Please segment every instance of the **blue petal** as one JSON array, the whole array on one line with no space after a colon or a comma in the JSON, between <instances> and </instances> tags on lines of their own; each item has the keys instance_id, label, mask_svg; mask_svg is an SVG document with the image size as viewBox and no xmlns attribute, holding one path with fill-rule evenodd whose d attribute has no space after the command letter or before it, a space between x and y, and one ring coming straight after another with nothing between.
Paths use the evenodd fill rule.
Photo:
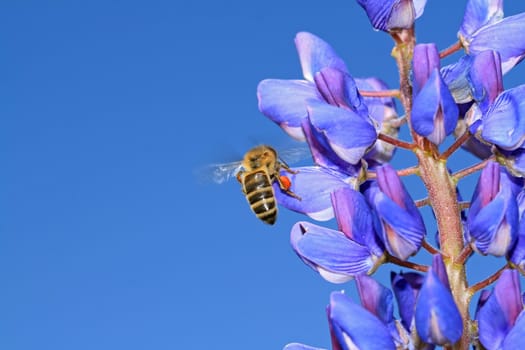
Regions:
<instances>
[{"instance_id":1,"label":"blue petal","mask_svg":"<svg viewBox=\"0 0 525 350\"><path fill-rule=\"evenodd\" d=\"M326 349L314 347L298 343L289 343L291 344L287 344L283 349L284 350L324 350Z\"/></svg>"},{"instance_id":2,"label":"blue petal","mask_svg":"<svg viewBox=\"0 0 525 350\"><path fill-rule=\"evenodd\" d=\"M512 200L505 203L503 199L497 198L481 210L474 220L470 224L470 235L474 238L477 250L483 254L490 254L496 256L503 256L507 254L516 241L517 237L517 227L518 223L517 219L518 211Z\"/></svg>"},{"instance_id":3,"label":"blue petal","mask_svg":"<svg viewBox=\"0 0 525 350\"><path fill-rule=\"evenodd\" d=\"M291 231L291 245L298 256L309 266L315 270L324 278L328 281L334 283L343 283L355 277L356 275L366 273L372 269L377 259L371 255L367 247L347 238L342 232L333 230L306 222L298 222L293 227Z\"/></svg>"},{"instance_id":4,"label":"blue petal","mask_svg":"<svg viewBox=\"0 0 525 350\"><path fill-rule=\"evenodd\" d=\"M328 67L315 74L315 83L320 93L328 103L334 106L351 109L360 115L364 116L368 115L367 107L364 102L357 89L355 81L349 74L333 68Z\"/></svg>"},{"instance_id":5,"label":"blue petal","mask_svg":"<svg viewBox=\"0 0 525 350\"><path fill-rule=\"evenodd\" d=\"M435 68L428 80L414 100L411 119L412 126L419 135L427 137L432 142L438 145L449 135L454 131L457 123L459 112L453 97L444 82L440 77L439 70Z\"/></svg>"},{"instance_id":6,"label":"blue petal","mask_svg":"<svg viewBox=\"0 0 525 350\"><path fill-rule=\"evenodd\" d=\"M422 243L425 233L426 233L423 222L416 218L410 213L405 211L384 194L379 194L376 200L376 204L375 208L383 223L382 235L383 241L390 254L402 260L406 260L418 251Z\"/></svg>"},{"instance_id":7,"label":"blue petal","mask_svg":"<svg viewBox=\"0 0 525 350\"><path fill-rule=\"evenodd\" d=\"M401 273L397 274L393 272L391 274L391 281L393 290L398 304L400 316L403 324L406 330L410 332L415 309L417 297L424 281L424 276L418 273Z\"/></svg>"},{"instance_id":8,"label":"blue petal","mask_svg":"<svg viewBox=\"0 0 525 350\"><path fill-rule=\"evenodd\" d=\"M375 232L373 226L373 219L371 210L362 194L349 187L342 187L332 192L332 200L333 206L340 231L344 232L346 236L368 247L376 255L381 255L383 250L380 246Z\"/></svg>"},{"instance_id":9,"label":"blue petal","mask_svg":"<svg viewBox=\"0 0 525 350\"><path fill-rule=\"evenodd\" d=\"M314 75L322 69L322 68L329 67L337 69L343 72L348 72L348 71L344 62L330 45L323 40L313 34L306 32L299 32L295 38L295 42L299 57L304 77L307 81L314 82Z\"/></svg>"},{"instance_id":10,"label":"blue petal","mask_svg":"<svg viewBox=\"0 0 525 350\"><path fill-rule=\"evenodd\" d=\"M439 345L453 344L461 338L463 328L461 316L449 289L445 287L433 270L432 267L427 274L421 290L420 290L415 312L416 328L418 333L422 340L428 343Z\"/></svg>"},{"instance_id":11,"label":"blue petal","mask_svg":"<svg viewBox=\"0 0 525 350\"><path fill-rule=\"evenodd\" d=\"M478 103L482 112L486 112L489 106L503 90L502 74L501 69L501 62L499 54L495 51L484 51L474 57L473 63L470 71L469 78L471 85L473 97Z\"/></svg>"},{"instance_id":12,"label":"blue petal","mask_svg":"<svg viewBox=\"0 0 525 350\"><path fill-rule=\"evenodd\" d=\"M506 350L525 349L525 313L523 310L518 317L515 323L513 328L509 332L502 345L502 350Z\"/></svg>"},{"instance_id":13,"label":"blue petal","mask_svg":"<svg viewBox=\"0 0 525 350\"><path fill-rule=\"evenodd\" d=\"M378 218L375 223L377 227L376 229L382 238L385 245L389 253L403 260L417 252L420 247L426 231L421 214L406 190L395 170L389 164L376 168L377 181L365 184L365 194L368 201L375 210Z\"/></svg>"},{"instance_id":14,"label":"blue petal","mask_svg":"<svg viewBox=\"0 0 525 350\"><path fill-rule=\"evenodd\" d=\"M282 174L290 179L291 185L290 190L301 198L301 200L292 197L281 191L277 183L274 183L274 190L278 204L291 210L306 214L316 220L325 221L333 218L333 213L330 193L336 189L342 187L347 187L348 185L341 176L337 176L333 173L320 167L311 166L313 167L303 167L295 168L296 174L291 174L283 171Z\"/></svg>"},{"instance_id":15,"label":"blue petal","mask_svg":"<svg viewBox=\"0 0 525 350\"><path fill-rule=\"evenodd\" d=\"M483 117L482 124L482 130L481 135L484 140L494 144L506 150L514 150L520 147L525 140L525 85L521 85L515 88L507 90L500 94Z\"/></svg>"},{"instance_id":16,"label":"blue petal","mask_svg":"<svg viewBox=\"0 0 525 350\"><path fill-rule=\"evenodd\" d=\"M378 30L387 31L394 29L407 29L412 27L415 19L420 16L423 12L426 1L398 0L358 0L358 2L366 12L374 28Z\"/></svg>"},{"instance_id":17,"label":"blue petal","mask_svg":"<svg viewBox=\"0 0 525 350\"><path fill-rule=\"evenodd\" d=\"M525 37L523 34L525 31L525 12L517 15L508 17L498 22L485 26L472 36L468 49L470 54L476 54L486 50L491 50L498 51L501 56L502 66L502 73L504 74L521 61L525 56Z\"/></svg>"},{"instance_id":18,"label":"blue petal","mask_svg":"<svg viewBox=\"0 0 525 350\"><path fill-rule=\"evenodd\" d=\"M308 108L309 119L316 132L321 134L334 152L343 160L352 164L357 164L361 159L369 147L374 144L377 138L377 133L371 121L368 117L363 117L352 111L313 101L309 101ZM348 130L352 130L352 137L348 137Z\"/></svg>"},{"instance_id":19,"label":"blue petal","mask_svg":"<svg viewBox=\"0 0 525 350\"><path fill-rule=\"evenodd\" d=\"M359 305L354 302L341 292L333 292L330 297L329 318L333 332L339 343L343 349L378 349L387 350L396 348L391 336L389 330L379 319Z\"/></svg>"},{"instance_id":20,"label":"blue petal","mask_svg":"<svg viewBox=\"0 0 525 350\"><path fill-rule=\"evenodd\" d=\"M386 325L394 322L393 311L393 295L390 290L369 276L361 275L356 277L358 291L363 307L369 311L377 317Z\"/></svg>"},{"instance_id":21,"label":"blue petal","mask_svg":"<svg viewBox=\"0 0 525 350\"><path fill-rule=\"evenodd\" d=\"M257 89L257 95L259 102L259 110L266 116L279 125L292 137L299 140L304 140L301 124L302 120L307 117L306 101L310 99L316 99L322 101L322 98L319 94L314 84L303 80L286 80L268 79L260 82Z\"/></svg>"},{"instance_id":22,"label":"blue petal","mask_svg":"<svg viewBox=\"0 0 525 350\"><path fill-rule=\"evenodd\" d=\"M413 69L413 95L415 96L419 93L434 70L440 68L440 62L439 53L436 45L432 43L433 44L419 44L415 46L413 56L413 61L412 65Z\"/></svg>"},{"instance_id":23,"label":"blue petal","mask_svg":"<svg viewBox=\"0 0 525 350\"><path fill-rule=\"evenodd\" d=\"M493 292L477 312L477 318L480 342L486 349L500 349L503 342L510 330L523 307L520 291L518 273L514 270L505 270L497 282Z\"/></svg>"},{"instance_id":24,"label":"blue petal","mask_svg":"<svg viewBox=\"0 0 525 350\"><path fill-rule=\"evenodd\" d=\"M503 0L469 0L465 11L463 20L458 34L465 38L469 38L479 29L485 25L499 21L503 18Z\"/></svg>"},{"instance_id":25,"label":"blue petal","mask_svg":"<svg viewBox=\"0 0 525 350\"><path fill-rule=\"evenodd\" d=\"M308 118L302 122L302 128L311 152L314 163L326 169L329 169L333 171L351 176L357 176L360 172L362 168L362 163L355 164L351 164L343 160L334 152L321 134L315 131Z\"/></svg>"}]
</instances>

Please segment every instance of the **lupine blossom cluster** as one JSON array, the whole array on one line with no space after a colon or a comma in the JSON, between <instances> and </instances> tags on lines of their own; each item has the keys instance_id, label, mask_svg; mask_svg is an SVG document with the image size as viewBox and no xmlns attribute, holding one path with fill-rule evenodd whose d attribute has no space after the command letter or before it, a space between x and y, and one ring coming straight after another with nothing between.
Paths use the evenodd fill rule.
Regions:
<instances>
[{"instance_id":1,"label":"lupine blossom cluster","mask_svg":"<svg viewBox=\"0 0 525 350\"><path fill-rule=\"evenodd\" d=\"M327 42L312 33L298 32L295 40L303 75L302 79L290 80L267 79L258 85L259 110L293 138L308 143L315 166L294 168L298 173L290 175L291 188L302 200L286 195L275 183L278 204L306 215L312 219L298 222L291 228L291 245L301 260L323 278L334 283L355 282L361 300L353 300L341 291L330 294L327 314L333 349L432 349L439 346L449 349L525 349L525 327L524 296L519 285L525 266L525 188L525 85L504 89L502 77L525 57L525 13L507 17L503 14L503 0L469 0L458 33L458 42L441 51L432 43L416 43L414 21L423 14L426 0L358 0L376 30L389 34L394 40L393 56L399 71L399 88L390 90L379 78L355 79L344 62ZM477 283L468 285L465 264L473 254L501 257L502 268ZM480 161L453 173L447 165L450 156L461 149L473 153ZM427 190L427 198L413 199L401 180L404 175L419 175ZM417 163L406 169L394 169L389 163L398 147L415 153ZM391 272L391 286L385 286L370 277L385 262L405 267L402 272ZM464 202L458 187L458 180L479 171L479 179L471 199ZM436 221L437 233L428 231L420 211L422 206L430 206ZM429 265L416 264L413 259L422 250L433 256ZM454 64L442 65L441 59L460 50L463 54ZM292 342L284 348L290 350L319 349ZM399 139L400 128L408 128L409 140ZM338 228L330 228L318 222L334 219ZM400 103L403 114L399 115L395 103Z\"/></svg>"}]
</instances>

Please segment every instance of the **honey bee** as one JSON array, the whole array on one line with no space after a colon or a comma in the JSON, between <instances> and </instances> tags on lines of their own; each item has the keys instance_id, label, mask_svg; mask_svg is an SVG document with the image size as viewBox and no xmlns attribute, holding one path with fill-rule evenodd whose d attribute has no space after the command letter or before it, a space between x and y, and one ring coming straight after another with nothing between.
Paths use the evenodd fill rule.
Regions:
<instances>
[{"instance_id":1,"label":"honey bee","mask_svg":"<svg viewBox=\"0 0 525 350\"><path fill-rule=\"evenodd\" d=\"M261 145L253 148L246 152L242 161L229 163L212 165L212 175L214 182L221 183L232 176L236 177L252 211L259 219L268 224L272 225L276 222L277 214L277 208L274 190L272 184L277 182L281 190L288 195L300 200L301 198L290 190L291 183L289 178L280 174L281 169L291 174L296 174L278 155L276 150L270 146L266 145ZM287 153L298 155L305 152L303 149L294 149Z\"/></svg>"}]
</instances>

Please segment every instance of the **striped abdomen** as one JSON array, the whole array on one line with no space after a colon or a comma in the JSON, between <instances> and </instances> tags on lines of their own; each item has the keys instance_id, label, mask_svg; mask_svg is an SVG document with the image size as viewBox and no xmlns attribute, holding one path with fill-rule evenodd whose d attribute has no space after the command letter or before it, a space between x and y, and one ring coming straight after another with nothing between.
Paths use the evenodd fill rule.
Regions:
<instances>
[{"instance_id":1,"label":"striped abdomen","mask_svg":"<svg viewBox=\"0 0 525 350\"><path fill-rule=\"evenodd\" d=\"M245 173L243 179L243 188L250 207L257 217L266 223L270 224L270 225L275 223L277 214L277 208L271 180L267 173L264 171L255 171L257 172Z\"/></svg>"}]
</instances>

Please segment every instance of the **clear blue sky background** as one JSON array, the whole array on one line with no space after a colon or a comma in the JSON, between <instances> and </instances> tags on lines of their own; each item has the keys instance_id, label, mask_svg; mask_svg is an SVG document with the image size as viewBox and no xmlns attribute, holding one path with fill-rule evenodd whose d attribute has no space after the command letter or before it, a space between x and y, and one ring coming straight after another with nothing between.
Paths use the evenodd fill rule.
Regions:
<instances>
[{"instance_id":1,"label":"clear blue sky background","mask_svg":"<svg viewBox=\"0 0 525 350\"><path fill-rule=\"evenodd\" d=\"M275 227L264 225L251 214L236 181L221 186L198 184L192 171L204 164L234 160L255 143L266 142L279 146L290 144L284 133L257 111L256 84L264 78L301 78L293 40L296 31L312 31L332 44L357 77L379 76L395 88L397 73L389 54L393 44L387 35L372 30L363 11L351 0L311 1L307 0L227 1L62 1L3 1L0 5L0 325L0 348L13 350L156 349L281 349L287 342L296 341L329 348L329 338L324 310L330 291L346 289L352 294L354 284L330 285L297 260L289 245L289 229L301 216L282 209ZM419 42L436 42L441 49L452 43L461 20L465 1L430 1L417 29ZM525 83L521 66L510 73L506 88ZM506 7L507 15L525 10L525 5L510 0ZM390 269L387 265L377 275L386 284ZM458 168L473 159L457 158ZM481 274L483 269L473 267L472 272Z\"/></svg>"}]
</instances>

